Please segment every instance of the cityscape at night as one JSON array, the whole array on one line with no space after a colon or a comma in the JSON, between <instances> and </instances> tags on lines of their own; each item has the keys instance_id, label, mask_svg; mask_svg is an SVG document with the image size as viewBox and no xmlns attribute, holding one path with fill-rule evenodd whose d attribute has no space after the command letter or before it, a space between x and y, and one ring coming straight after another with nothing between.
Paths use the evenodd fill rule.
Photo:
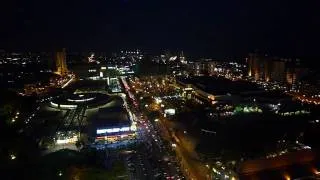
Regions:
<instances>
[{"instance_id":1,"label":"cityscape at night","mask_svg":"<svg viewBox=\"0 0 320 180\"><path fill-rule=\"evenodd\" d=\"M267 180L287 180L320 179L320 101L319 36L320 18L318 2L294 2L286 3L273 1L243 2L231 0L224 2L211 1L127 0L111 0L107 2L91 2L87 1L46 3L36 0L22 2L7 2L0 6L0 22L3 26L0 31L0 139L0 179L57 180Z\"/></svg>"}]
</instances>

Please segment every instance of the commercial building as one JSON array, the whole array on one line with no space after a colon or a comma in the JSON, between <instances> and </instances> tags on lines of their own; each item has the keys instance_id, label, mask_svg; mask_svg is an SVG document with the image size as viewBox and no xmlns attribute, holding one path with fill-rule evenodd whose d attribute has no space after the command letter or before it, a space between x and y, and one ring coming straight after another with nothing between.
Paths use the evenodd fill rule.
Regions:
<instances>
[{"instance_id":1,"label":"commercial building","mask_svg":"<svg viewBox=\"0 0 320 180\"><path fill-rule=\"evenodd\" d=\"M136 134L135 135L136 128L135 124L131 121L125 108L121 106L117 106L115 107L101 108L99 109L97 117L94 119L93 123L93 127L95 131L95 135L96 141L103 141L107 143L113 143L125 140L129 140L133 138L135 138Z\"/></svg>"},{"instance_id":2,"label":"commercial building","mask_svg":"<svg viewBox=\"0 0 320 180\"><path fill-rule=\"evenodd\" d=\"M71 70L76 74L77 78L82 79L86 79L95 80L104 79L106 76L106 72L107 68L103 65L94 63L78 63L74 65L73 66Z\"/></svg>"}]
</instances>

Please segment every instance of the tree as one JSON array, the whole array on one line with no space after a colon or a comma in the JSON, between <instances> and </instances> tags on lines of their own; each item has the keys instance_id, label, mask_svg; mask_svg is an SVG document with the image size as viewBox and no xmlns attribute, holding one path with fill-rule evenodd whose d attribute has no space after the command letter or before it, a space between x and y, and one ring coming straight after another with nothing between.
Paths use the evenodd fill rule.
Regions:
<instances>
[{"instance_id":1,"label":"tree","mask_svg":"<svg viewBox=\"0 0 320 180\"><path fill-rule=\"evenodd\" d=\"M9 116L13 114L13 112L14 108L12 103L8 103L3 106L4 115Z\"/></svg>"},{"instance_id":2,"label":"tree","mask_svg":"<svg viewBox=\"0 0 320 180\"><path fill-rule=\"evenodd\" d=\"M11 122L10 116L11 117L13 115L14 111L14 107L13 103L9 102L11 103L4 104L2 110L3 108L3 113L4 119L7 125L8 124Z\"/></svg>"}]
</instances>

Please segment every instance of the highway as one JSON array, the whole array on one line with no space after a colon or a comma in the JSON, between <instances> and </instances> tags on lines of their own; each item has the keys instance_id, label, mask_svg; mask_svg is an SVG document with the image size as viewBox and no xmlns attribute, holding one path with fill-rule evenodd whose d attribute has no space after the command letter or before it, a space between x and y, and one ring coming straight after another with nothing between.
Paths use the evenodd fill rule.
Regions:
<instances>
[{"instance_id":1,"label":"highway","mask_svg":"<svg viewBox=\"0 0 320 180\"><path fill-rule=\"evenodd\" d=\"M194 148L185 142L188 141L180 134L178 139L177 137L171 129L175 126L165 118L161 116L155 125L154 129L148 129L152 132L158 132L155 136L160 138L163 142L168 142L167 145L168 147L162 151L168 152L173 151L172 155L171 155L181 169L183 174L190 179L199 179L197 180L209 179L208 169L198 158L194 152ZM152 77L151 80L146 80L145 82L141 81L137 82L133 85L131 83L131 88L128 84L128 89L133 89L133 93L138 89L146 89L149 90L144 92L150 95L156 96L157 94L168 95L172 94L169 84L171 83L165 82L163 78L161 83L157 82L152 82ZM156 110L162 114L161 108L154 108L153 103L148 107ZM146 119L147 125L150 124L150 120ZM139 104L138 102L134 104ZM165 101L164 99L161 101Z\"/></svg>"}]
</instances>

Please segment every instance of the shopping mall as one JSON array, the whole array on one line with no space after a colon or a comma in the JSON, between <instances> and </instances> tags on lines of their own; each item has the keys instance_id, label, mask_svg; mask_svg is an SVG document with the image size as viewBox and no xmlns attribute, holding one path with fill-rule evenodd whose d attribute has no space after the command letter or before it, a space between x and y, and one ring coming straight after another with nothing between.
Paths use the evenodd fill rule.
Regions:
<instances>
[{"instance_id":1,"label":"shopping mall","mask_svg":"<svg viewBox=\"0 0 320 180\"><path fill-rule=\"evenodd\" d=\"M92 125L93 123L94 134L96 141L102 141L106 143L115 143L120 141L134 139L136 136L136 126L134 122L129 119L128 113L124 107L120 106L113 106L115 107L100 108L98 112L97 117L93 120Z\"/></svg>"}]
</instances>

